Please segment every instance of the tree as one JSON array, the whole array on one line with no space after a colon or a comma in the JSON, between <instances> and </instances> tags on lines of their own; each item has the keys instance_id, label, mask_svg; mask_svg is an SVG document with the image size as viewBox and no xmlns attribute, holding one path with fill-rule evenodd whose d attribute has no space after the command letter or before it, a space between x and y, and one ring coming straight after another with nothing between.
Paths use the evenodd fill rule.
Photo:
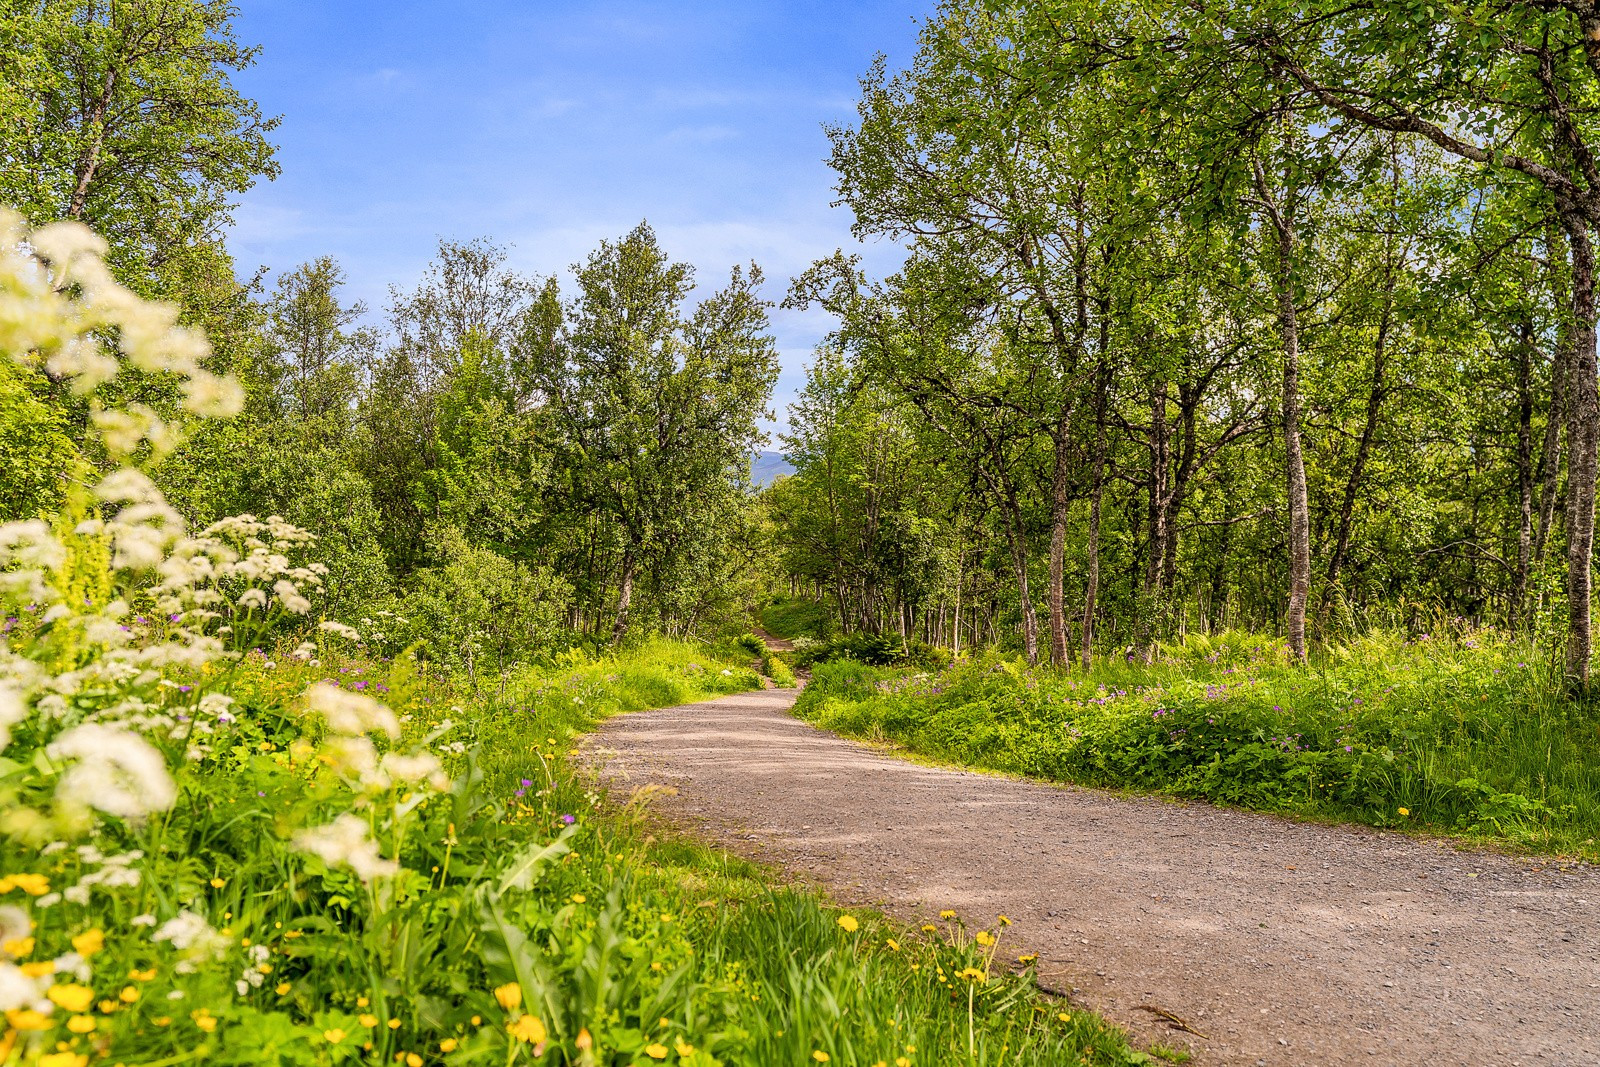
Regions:
<instances>
[{"instance_id":1,"label":"tree","mask_svg":"<svg viewBox=\"0 0 1600 1067\"><path fill-rule=\"evenodd\" d=\"M259 176L274 177L278 170L268 135L279 123L234 89L229 75L252 64L258 50L237 43L230 25L237 11L229 0L6 0L0 7L0 156L0 202L14 206L35 223L64 218L86 222L110 242L112 267L128 284L160 296L182 298L177 282L194 273L199 261L221 255L222 230L230 220L229 196L247 190Z\"/></svg>"},{"instance_id":2,"label":"tree","mask_svg":"<svg viewBox=\"0 0 1600 1067\"><path fill-rule=\"evenodd\" d=\"M560 333L540 333L544 347L529 346L523 357L550 423L551 447L570 494L567 514L592 513L613 524L620 542L615 567L616 605L610 637L618 643L628 634L636 581L642 571L665 573L668 563L694 550L707 536L702 523L718 521L712 502L744 503L750 456L763 439L758 427L778 371L777 351L768 333L767 303L756 294L762 280L759 269L734 269L728 286L704 298L690 315L682 307L692 288L693 268L669 260L646 223L616 242L605 241L575 272L580 293L569 303Z\"/></svg>"}]
</instances>

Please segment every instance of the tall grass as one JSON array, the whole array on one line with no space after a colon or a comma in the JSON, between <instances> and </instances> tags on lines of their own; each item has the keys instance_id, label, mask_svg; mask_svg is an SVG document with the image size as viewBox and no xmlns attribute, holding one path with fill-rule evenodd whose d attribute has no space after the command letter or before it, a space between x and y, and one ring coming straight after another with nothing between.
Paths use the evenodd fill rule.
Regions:
<instances>
[{"instance_id":1,"label":"tall grass","mask_svg":"<svg viewBox=\"0 0 1600 1067\"><path fill-rule=\"evenodd\" d=\"M915 750L960 763L1061 781L1158 791L1234 805L1402 828L1443 831L1532 848L1597 855L1600 818L1600 721L1592 710L1566 699L1544 660L1524 644L1489 630L1438 635L1376 634L1323 650L1306 666L1292 665L1281 642L1244 632L1192 638L1164 648L1152 665L1103 658L1089 674L1028 669L1018 661L991 655L938 672L874 669L851 663L823 665L800 702L799 713L820 725L850 734L890 738Z\"/></svg>"}]
</instances>

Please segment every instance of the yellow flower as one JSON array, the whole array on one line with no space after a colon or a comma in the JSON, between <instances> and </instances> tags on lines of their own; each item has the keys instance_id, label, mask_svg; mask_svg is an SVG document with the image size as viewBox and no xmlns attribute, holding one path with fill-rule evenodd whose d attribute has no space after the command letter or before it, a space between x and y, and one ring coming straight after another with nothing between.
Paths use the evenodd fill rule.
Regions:
<instances>
[{"instance_id":1,"label":"yellow flower","mask_svg":"<svg viewBox=\"0 0 1600 1067\"><path fill-rule=\"evenodd\" d=\"M493 994L495 999L503 1009L510 1011L516 1009L522 1001L522 991L518 983L514 982L502 985L494 989Z\"/></svg>"},{"instance_id":2,"label":"yellow flower","mask_svg":"<svg viewBox=\"0 0 1600 1067\"><path fill-rule=\"evenodd\" d=\"M661 1060L665 1059L668 1054L667 1047L658 1043L653 1043L646 1046L644 1050L645 1054L653 1059Z\"/></svg>"},{"instance_id":3,"label":"yellow flower","mask_svg":"<svg viewBox=\"0 0 1600 1067\"><path fill-rule=\"evenodd\" d=\"M33 978L43 977L53 974L55 970L55 961L40 961L22 964L19 969L27 976Z\"/></svg>"},{"instance_id":4,"label":"yellow flower","mask_svg":"<svg viewBox=\"0 0 1600 1067\"><path fill-rule=\"evenodd\" d=\"M1034 954L1018 955L1018 962L1025 965L1030 964L1036 961L1038 957Z\"/></svg>"},{"instance_id":5,"label":"yellow flower","mask_svg":"<svg viewBox=\"0 0 1600 1067\"><path fill-rule=\"evenodd\" d=\"M975 940L979 945L987 947L995 944L996 938L986 931L979 931L975 936Z\"/></svg>"},{"instance_id":6,"label":"yellow flower","mask_svg":"<svg viewBox=\"0 0 1600 1067\"><path fill-rule=\"evenodd\" d=\"M137 1002L140 998L140 992L135 986L126 986L119 994L121 1000L125 1003L131 1004Z\"/></svg>"},{"instance_id":7,"label":"yellow flower","mask_svg":"<svg viewBox=\"0 0 1600 1067\"><path fill-rule=\"evenodd\" d=\"M401 1026L401 1020L398 1018L391 1018L388 1022L388 1028L395 1030Z\"/></svg>"},{"instance_id":8,"label":"yellow flower","mask_svg":"<svg viewBox=\"0 0 1600 1067\"><path fill-rule=\"evenodd\" d=\"M828 1062L831 1058L828 1053L821 1050L814 1050L812 1054L812 1059L817 1062L822 1063Z\"/></svg>"},{"instance_id":9,"label":"yellow flower","mask_svg":"<svg viewBox=\"0 0 1600 1067\"><path fill-rule=\"evenodd\" d=\"M413 1052L406 1055L405 1060L407 1067L422 1067L424 1060L418 1053Z\"/></svg>"},{"instance_id":10,"label":"yellow flower","mask_svg":"<svg viewBox=\"0 0 1600 1067\"><path fill-rule=\"evenodd\" d=\"M844 915L837 918L838 925L848 932L854 932L860 927L857 919L850 915Z\"/></svg>"},{"instance_id":11,"label":"yellow flower","mask_svg":"<svg viewBox=\"0 0 1600 1067\"><path fill-rule=\"evenodd\" d=\"M585 903L587 899L585 895L580 893L572 894L571 898L572 902L580 904Z\"/></svg>"},{"instance_id":12,"label":"yellow flower","mask_svg":"<svg viewBox=\"0 0 1600 1067\"><path fill-rule=\"evenodd\" d=\"M218 877L213 877L209 883L212 888L219 889L223 888L226 884L225 880Z\"/></svg>"},{"instance_id":13,"label":"yellow flower","mask_svg":"<svg viewBox=\"0 0 1600 1067\"><path fill-rule=\"evenodd\" d=\"M580 1050L587 1050L592 1048L593 1042L592 1036L585 1026L577 1033L574 1044L576 1048Z\"/></svg>"},{"instance_id":14,"label":"yellow flower","mask_svg":"<svg viewBox=\"0 0 1600 1067\"><path fill-rule=\"evenodd\" d=\"M1398 808L1398 813L1402 816L1409 816L1410 812L1408 808L1404 807Z\"/></svg>"},{"instance_id":15,"label":"yellow flower","mask_svg":"<svg viewBox=\"0 0 1600 1067\"><path fill-rule=\"evenodd\" d=\"M146 982L153 980L158 972L153 968L145 970L130 970L129 977L137 981Z\"/></svg>"},{"instance_id":16,"label":"yellow flower","mask_svg":"<svg viewBox=\"0 0 1600 1067\"><path fill-rule=\"evenodd\" d=\"M67 1027L72 1033L83 1034L92 1032L96 1027L96 1020L90 1015L76 1015L68 1020Z\"/></svg>"},{"instance_id":17,"label":"yellow flower","mask_svg":"<svg viewBox=\"0 0 1600 1067\"><path fill-rule=\"evenodd\" d=\"M508 1033L518 1041L535 1044L544 1042L548 1036L546 1028L540 1019L531 1015L523 1015L507 1026Z\"/></svg>"},{"instance_id":18,"label":"yellow flower","mask_svg":"<svg viewBox=\"0 0 1600 1067\"><path fill-rule=\"evenodd\" d=\"M937 927L932 924L924 924L921 928L923 932L929 933L933 933L937 932Z\"/></svg>"},{"instance_id":19,"label":"yellow flower","mask_svg":"<svg viewBox=\"0 0 1600 1067\"><path fill-rule=\"evenodd\" d=\"M687 1057L693 1054L695 1050L694 1046L679 1039L674 1042L674 1049L680 1057Z\"/></svg>"},{"instance_id":20,"label":"yellow flower","mask_svg":"<svg viewBox=\"0 0 1600 1067\"><path fill-rule=\"evenodd\" d=\"M217 1022L216 1018L207 1014L195 1016L194 1021L196 1026L204 1032L209 1033L213 1032L216 1028Z\"/></svg>"},{"instance_id":21,"label":"yellow flower","mask_svg":"<svg viewBox=\"0 0 1600 1067\"><path fill-rule=\"evenodd\" d=\"M885 943L888 948L892 951L899 951L901 946L895 938L888 938Z\"/></svg>"},{"instance_id":22,"label":"yellow flower","mask_svg":"<svg viewBox=\"0 0 1600 1067\"><path fill-rule=\"evenodd\" d=\"M41 1055L36 1061L38 1067L86 1067L88 1060L88 1055L64 1051Z\"/></svg>"},{"instance_id":23,"label":"yellow flower","mask_svg":"<svg viewBox=\"0 0 1600 1067\"><path fill-rule=\"evenodd\" d=\"M448 1053L454 1051L458 1046L458 1041L454 1038L447 1038L438 1043L441 1052Z\"/></svg>"},{"instance_id":24,"label":"yellow flower","mask_svg":"<svg viewBox=\"0 0 1600 1067\"><path fill-rule=\"evenodd\" d=\"M21 1031L37 1031L47 1029L49 1025L48 1017L37 1011L30 1009L19 1009L5 1012L6 1023L14 1029Z\"/></svg>"},{"instance_id":25,"label":"yellow flower","mask_svg":"<svg viewBox=\"0 0 1600 1067\"><path fill-rule=\"evenodd\" d=\"M998 916L998 922L1003 926L1007 926L1011 925L1011 920L1006 915L1002 914Z\"/></svg>"},{"instance_id":26,"label":"yellow flower","mask_svg":"<svg viewBox=\"0 0 1600 1067\"><path fill-rule=\"evenodd\" d=\"M899 1056L895 1060L896 1067L911 1067L911 1060L904 1056Z\"/></svg>"},{"instance_id":27,"label":"yellow flower","mask_svg":"<svg viewBox=\"0 0 1600 1067\"><path fill-rule=\"evenodd\" d=\"M338 1044L343 1041L346 1035L344 1030L336 1028L332 1028L323 1032L324 1039L331 1044Z\"/></svg>"},{"instance_id":28,"label":"yellow flower","mask_svg":"<svg viewBox=\"0 0 1600 1067\"><path fill-rule=\"evenodd\" d=\"M21 873L0 878L0 893L6 893L16 888L31 896L41 896L48 892L50 888L48 879L42 875L30 873Z\"/></svg>"},{"instance_id":29,"label":"yellow flower","mask_svg":"<svg viewBox=\"0 0 1600 1067\"><path fill-rule=\"evenodd\" d=\"M357 998L356 1005L359 1008L365 1008L369 1006L370 1002L366 996L361 996Z\"/></svg>"},{"instance_id":30,"label":"yellow flower","mask_svg":"<svg viewBox=\"0 0 1600 1067\"><path fill-rule=\"evenodd\" d=\"M1066 1012L1060 1012L1058 1015L1058 1019L1063 1022L1069 1022L1071 1018L1070 1014Z\"/></svg>"},{"instance_id":31,"label":"yellow flower","mask_svg":"<svg viewBox=\"0 0 1600 1067\"><path fill-rule=\"evenodd\" d=\"M110 999L104 999L99 1002L98 1007L102 1014L111 1014L117 1009L118 1005L117 1001Z\"/></svg>"},{"instance_id":32,"label":"yellow flower","mask_svg":"<svg viewBox=\"0 0 1600 1067\"><path fill-rule=\"evenodd\" d=\"M91 988L74 983L53 985L46 993L50 1000L67 1011L76 1013L86 1011L93 1004L94 995Z\"/></svg>"},{"instance_id":33,"label":"yellow flower","mask_svg":"<svg viewBox=\"0 0 1600 1067\"><path fill-rule=\"evenodd\" d=\"M278 996L286 996L291 990L291 984L288 982L281 982L276 986L275 991Z\"/></svg>"},{"instance_id":34,"label":"yellow flower","mask_svg":"<svg viewBox=\"0 0 1600 1067\"><path fill-rule=\"evenodd\" d=\"M939 912L939 917L944 920L951 920L955 918L957 913L953 910L946 909Z\"/></svg>"},{"instance_id":35,"label":"yellow flower","mask_svg":"<svg viewBox=\"0 0 1600 1067\"><path fill-rule=\"evenodd\" d=\"M370 1014L363 1014L358 1017L358 1024L365 1028L372 1028L377 1026L379 1021L376 1017Z\"/></svg>"},{"instance_id":36,"label":"yellow flower","mask_svg":"<svg viewBox=\"0 0 1600 1067\"><path fill-rule=\"evenodd\" d=\"M75 950L84 957L89 957L101 951L104 947L104 933L98 928L93 928L73 937L71 942Z\"/></svg>"},{"instance_id":37,"label":"yellow flower","mask_svg":"<svg viewBox=\"0 0 1600 1067\"><path fill-rule=\"evenodd\" d=\"M13 958L19 959L31 954L35 946L35 938L28 936L7 941L0 945L0 950Z\"/></svg>"}]
</instances>

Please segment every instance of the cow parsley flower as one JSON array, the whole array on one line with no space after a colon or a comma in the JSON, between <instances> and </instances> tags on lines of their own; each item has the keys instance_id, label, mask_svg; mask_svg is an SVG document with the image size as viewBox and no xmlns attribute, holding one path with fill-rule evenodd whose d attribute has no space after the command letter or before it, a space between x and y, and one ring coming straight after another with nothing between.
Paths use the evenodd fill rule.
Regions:
<instances>
[{"instance_id":1,"label":"cow parsley flower","mask_svg":"<svg viewBox=\"0 0 1600 1067\"><path fill-rule=\"evenodd\" d=\"M52 759L77 761L61 776L56 795L63 803L82 808L94 808L116 816L133 819L169 809L176 799L176 789L161 753L135 733L113 726L93 722L80 724L57 737L45 750Z\"/></svg>"},{"instance_id":2,"label":"cow parsley flower","mask_svg":"<svg viewBox=\"0 0 1600 1067\"><path fill-rule=\"evenodd\" d=\"M381 858L376 842L370 838L366 822L354 814L346 813L337 817L331 824L303 831L294 838L295 847L320 857L329 867L348 866L364 881L391 876L399 872L399 863Z\"/></svg>"}]
</instances>

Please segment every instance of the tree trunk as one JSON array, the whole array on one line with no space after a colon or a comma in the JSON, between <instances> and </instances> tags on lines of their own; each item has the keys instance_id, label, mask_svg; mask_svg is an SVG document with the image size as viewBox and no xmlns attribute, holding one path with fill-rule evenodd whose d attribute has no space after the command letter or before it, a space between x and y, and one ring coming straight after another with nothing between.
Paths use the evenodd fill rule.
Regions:
<instances>
[{"instance_id":1,"label":"tree trunk","mask_svg":"<svg viewBox=\"0 0 1600 1067\"><path fill-rule=\"evenodd\" d=\"M1374 347L1373 368L1364 422L1345 488L1337 521L1335 542L1327 570L1327 591L1323 599L1324 604L1335 594L1342 567L1347 559L1353 519L1353 512L1369 457L1386 393L1387 342L1392 320L1394 278L1392 269L1387 272L1384 301Z\"/></svg>"},{"instance_id":2,"label":"tree trunk","mask_svg":"<svg viewBox=\"0 0 1600 1067\"><path fill-rule=\"evenodd\" d=\"M627 632L629 623L629 609L632 597L637 563L632 548L624 553L621 568L618 605L613 628L612 645L620 645Z\"/></svg>"},{"instance_id":3,"label":"tree trunk","mask_svg":"<svg viewBox=\"0 0 1600 1067\"><path fill-rule=\"evenodd\" d=\"M1151 383L1149 398L1150 412L1150 468L1148 484L1148 553L1143 574L1140 621L1140 655L1146 664L1154 662L1156 641L1164 620L1164 592L1162 588L1168 538L1170 534L1168 506L1171 451L1167 414L1168 388L1163 379Z\"/></svg>"},{"instance_id":4,"label":"tree trunk","mask_svg":"<svg viewBox=\"0 0 1600 1067\"><path fill-rule=\"evenodd\" d=\"M1533 343L1531 322L1524 321L1517 346L1518 419L1516 461L1517 465L1519 522L1516 560L1508 614L1508 626L1513 631L1521 630L1526 605L1532 558L1533 528L1533 507L1532 412L1531 368Z\"/></svg>"},{"instance_id":5,"label":"tree trunk","mask_svg":"<svg viewBox=\"0 0 1600 1067\"><path fill-rule=\"evenodd\" d=\"M1048 621L1050 630L1050 662L1059 668L1068 664L1068 638L1064 607L1064 552L1068 511L1067 475L1068 455L1067 433L1068 420L1064 412L1053 434L1054 466L1052 474L1052 532L1049 562L1049 586L1047 592Z\"/></svg>"},{"instance_id":6,"label":"tree trunk","mask_svg":"<svg viewBox=\"0 0 1600 1067\"><path fill-rule=\"evenodd\" d=\"M1561 205L1561 212L1571 251L1573 355L1569 423L1568 495L1569 499L1568 562L1569 632L1564 666L1569 685L1579 691L1587 691L1590 679L1592 570L1597 462L1596 448L1600 441L1600 395L1597 391L1596 340L1593 249L1587 223L1574 207Z\"/></svg>"},{"instance_id":7,"label":"tree trunk","mask_svg":"<svg viewBox=\"0 0 1600 1067\"><path fill-rule=\"evenodd\" d=\"M1295 232L1291 215L1273 200L1258 163L1256 173L1258 189L1264 201L1276 233L1277 264L1274 279L1283 356L1283 383L1282 396L1288 512L1289 595L1285 628L1290 651L1296 660L1306 660L1306 612L1310 583L1309 506L1301 439L1298 320L1293 281Z\"/></svg>"},{"instance_id":8,"label":"tree trunk","mask_svg":"<svg viewBox=\"0 0 1600 1067\"><path fill-rule=\"evenodd\" d=\"M1573 340L1570 288L1565 277L1568 254L1561 228L1552 223L1547 233L1547 259L1549 263L1550 291L1553 306L1558 310L1555 350L1552 354L1550 400L1540 461L1540 507L1534 542L1534 559L1543 561L1550 531L1554 524L1555 508L1560 492L1560 475L1562 463L1562 428L1567 417L1571 387Z\"/></svg>"},{"instance_id":9,"label":"tree trunk","mask_svg":"<svg viewBox=\"0 0 1600 1067\"><path fill-rule=\"evenodd\" d=\"M1105 418L1109 387L1109 369L1103 357L1096 385L1095 408L1095 440L1091 476L1090 513L1085 565L1085 594L1082 626L1081 661L1085 673L1091 669L1100 571L1100 549L1101 517L1107 444ZM1107 331L1103 323L1102 342Z\"/></svg>"}]
</instances>

